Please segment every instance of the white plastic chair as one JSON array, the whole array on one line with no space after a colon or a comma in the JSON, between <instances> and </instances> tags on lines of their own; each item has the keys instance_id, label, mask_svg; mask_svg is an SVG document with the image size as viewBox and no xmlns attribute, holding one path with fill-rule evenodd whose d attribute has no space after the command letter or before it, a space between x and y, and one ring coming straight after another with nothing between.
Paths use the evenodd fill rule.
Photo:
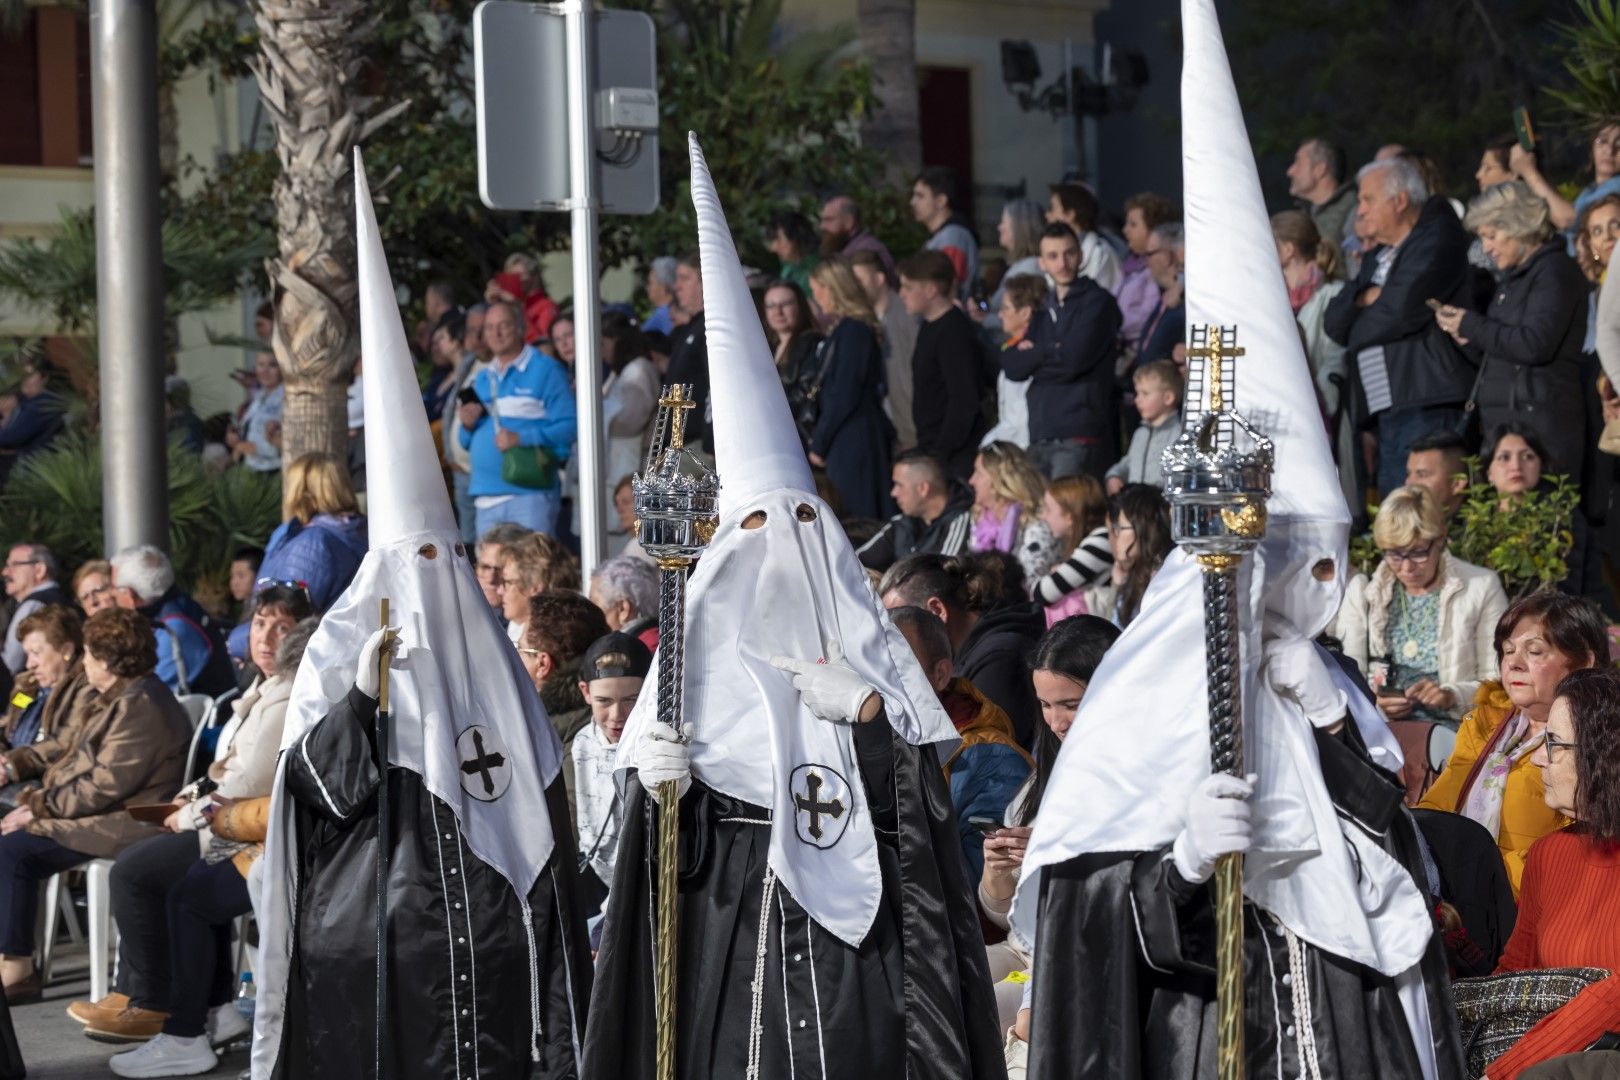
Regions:
<instances>
[{"instance_id":1,"label":"white plastic chair","mask_svg":"<svg viewBox=\"0 0 1620 1080\"><path fill-rule=\"evenodd\" d=\"M110 873L114 863L112 859L95 859L82 866L86 879L91 1000L100 1001L108 993L109 975L116 949L117 932L110 905ZM37 946L39 956L37 964L44 984L50 984L58 916L65 919L71 940L75 945L84 939L85 931L80 930L66 881L67 870L50 878L43 884L42 917Z\"/></svg>"},{"instance_id":2,"label":"white plastic chair","mask_svg":"<svg viewBox=\"0 0 1620 1080\"><path fill-rule=\"evenodd\" d=\"M112 859L95 859L84 867L87 885L88 929L90 961L90 1001L99 1001L108 995L110 973L116 954L118 935L110 904L110 873L114 863Z\"/></svg>"},{"instance_id":3,"label":"white plastic chair","mask_svg":"<svg viewBox=\"0 0 1620 1080\"><path fill-rule=\"evenodd\" d=\"M43 984L49 985L52 973L55 941L59 918L66 925L72 945L83 943L85 933L80 926L70 892L65 886L67 871L50 876L41 886L41 897L36 935L37 964Z\"/></svg>"}]
</instances>

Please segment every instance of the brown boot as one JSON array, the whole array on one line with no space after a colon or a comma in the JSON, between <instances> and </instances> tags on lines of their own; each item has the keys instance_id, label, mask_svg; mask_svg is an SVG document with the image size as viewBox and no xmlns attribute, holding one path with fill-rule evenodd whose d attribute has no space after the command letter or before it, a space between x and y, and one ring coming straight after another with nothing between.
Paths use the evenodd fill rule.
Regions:
<instances>
[{"instance_id":1,"label":"brown boot","mask_svg":"<svg viewBox=\"0 0 1620 1080\"><path fill-rule=\"evenodd\" d=\"M17 982L4 985L4 994L8 1005L14 1006L38 1001L42 997L43 981L41 972L37 969L29 975Z\"/></svg>"},{"instance_id":2,"label":"brown boot","mask_svg":"<svg viewBox=\"0 0 1620 1080\"><path fill-rule=\"evenodd\" d=\"M89 1037L98 1041L121 1042L144 1042L160 1034L168 1013L128 1005L114 1016L97 1019L86 1024L84 1033Z\"/></svg>"},{"instance_id":3,"label":"brown boot","mask_svg":"<svg viewBox=\"0 0 1620 1080\"><path fill-rule=\"evenodd\" d=\"M113 1020L131 1003L127 995L117 992L112 992L98 1001L74 1001L66 1009L67 1015L82 1024L88 1024L101 1020Z\"/></svg>"}]
</instances>

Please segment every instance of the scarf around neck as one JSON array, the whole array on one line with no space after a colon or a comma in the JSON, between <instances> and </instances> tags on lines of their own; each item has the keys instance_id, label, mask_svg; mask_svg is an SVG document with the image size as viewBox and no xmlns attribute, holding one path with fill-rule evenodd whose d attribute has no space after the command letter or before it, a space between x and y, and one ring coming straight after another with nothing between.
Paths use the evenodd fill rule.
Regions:
<instances>
[{"instance_id":1,"label":"scarf around neck","mask_svg":"<svg viewBox=\"0 0 1620 1080\"><path fill-rule=\"evenodd\" d=\"M997 551L1005 553L1012 552L1017 538L1022 509L1019 504L1013 503L1008 506L999 520L991 509L984 508L973 524L972 547L974 551Z\"/></svg>"}]
</instances>

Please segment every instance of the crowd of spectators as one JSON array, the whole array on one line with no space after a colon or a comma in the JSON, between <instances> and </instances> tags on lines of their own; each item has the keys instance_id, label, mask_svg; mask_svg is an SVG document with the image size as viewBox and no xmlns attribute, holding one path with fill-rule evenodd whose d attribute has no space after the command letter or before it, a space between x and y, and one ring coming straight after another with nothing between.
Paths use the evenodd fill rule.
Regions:
<instances>
[{"instance_id":1,"label":"crowd of spectators","mask_svg":"<svg viewBox=\"0 0 1620 1080\"><path fill-rule=\"evenodd\" d=\"M1271 219L1278 259L1348 510L1367 535L1360 567L1323 642L1342 656L1396 735L1406 759L1398 780L1442 863L1483 851L1478 880L1502 879L1502 895L1429 882L1458 974L1620 963L1613 926L1577 914L1615 903L1620 703L1608 628L1620 414L1620 302L1605 273L1620 233L1619 127L1592 140L1593 182L1567 201L1512 139L1484 146L1469 205L1451 200L1424 154L1392 146L1358 169L1328 138L1306 139L1286 171L1293 205ZM1058 749L1107 647L1134 619L1173 545L1160 461L1186 412L1185 232L1170 201L1143 191L1113 212L1074 182L1002 206L993 249L980 247L967 194L948 170L928 169L913 182L910 207L928 236L920 251L891 253L846 193L825 200L817 224L789 209L771 218L762 240L776 261L749 282L807 460L962 741L944 766L998 981L1030 963L1003 933L1024 850ZM162 550L143 546L68 568L42 543L13 545L0 572L10 607L2 655L10 696L0 792L0 974L14 1003L41 992L33 938L39 881L95 858L114 858L113 902L123 939L116 992L71 1010L93 1036L216 1041L229 1034L230 922L251 910L250 880L293 673L318 616L346 589L366 551L363 456L282 458L280 370L261 353L224 445L239 467L283 474L283 522L264 546L233 553L226 619L189 596ZM585 581L577 553L576 324L545 291L536 260L516 254L481 288L436 282L419 331L424 403L486 603L505 627L564 745L569 805L594 904L611 882L621 807L612 779L615 749L657 649L658 571L636 543L628 477L641 465L664 385L694 386L687 445L709 452L702 268L695 253L650 258L640 308L603 311L604 486L613 552ZM1525 585L1519 550L1462 559L1464 507L1486 503L1502 518L1570 489L1579 495L1550 539L1564 573ZM1503 1076L1601 1033L1619 992L1605 979L1551 1016L1489 1074ZM45 371L32 369L0 413L0 468L49 440ZM1005 1025L1017 1028L1017 978L997 986ZM210 728L192 740L194 700L212 703ZM123 811L146 803L172 807L146 824ZM1493 904L1499 933L1465 929Z\"/></svg>"}]
</instances>

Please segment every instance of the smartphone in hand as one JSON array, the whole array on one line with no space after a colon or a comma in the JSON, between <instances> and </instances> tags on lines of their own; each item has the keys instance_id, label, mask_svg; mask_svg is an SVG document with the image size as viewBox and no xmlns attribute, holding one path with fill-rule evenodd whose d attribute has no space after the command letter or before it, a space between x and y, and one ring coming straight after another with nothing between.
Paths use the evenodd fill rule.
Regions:
<instances>
[{"instance_id":1,"label":"smartphone in hand","mask_svg":"<svg viewBox=\"0 0 1620 1080\"><path fill-rule=\"evenodd\" d=\"M1000 819L987 816L973 816L968 819L969 825L987 837L1000 831L1003 825Z\"/></svg>"}]
</instances>

